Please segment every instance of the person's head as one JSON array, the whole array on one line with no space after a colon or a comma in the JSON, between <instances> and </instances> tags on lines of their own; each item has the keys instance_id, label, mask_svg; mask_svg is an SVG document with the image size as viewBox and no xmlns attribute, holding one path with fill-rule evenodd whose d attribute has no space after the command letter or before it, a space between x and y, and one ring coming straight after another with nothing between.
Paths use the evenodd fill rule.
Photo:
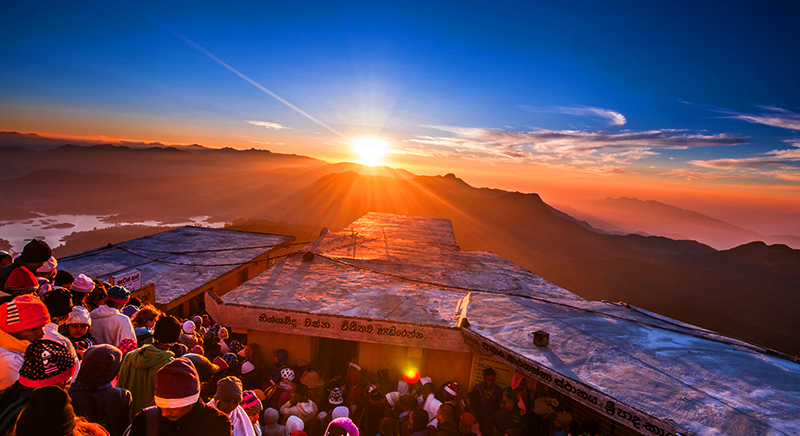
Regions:
<instances>
[{"instance_id":1,"label":"person's head","mask_svg":"<svg viewBox=\"0 0 800 436\"><path fill-rule=\"evenodd\" d=\"M65 289L70 290L71 287L75 280L74 276L70 273L66 271L62 270L58 270L55 276L53 284L58 287L61 287Z\"/></svg>"},{"instance_id":2,"label":"person's head","mask_svg":"<svg viewBox=\"0 0 800 436\"><path fill-rule=\"evenodd\" d=\"M122 286L113 286L107 290L107 296L105 304L109 307L119 309L123 308L129 300L130 296L130 291L126 288Z\"/></svg>"},{"instance_id":3,"label":"person's head","mask_svg":"<svg viewBox=\"0 0 800 436\"><path fill-rule=\"evenodd\" d=\"M225 327L221 327L223 328L220 328L218 333L218 337L223 340L228 339L229 335L228 331Z\"/></svg>"},{"instance_id":4,"label":"person's head","mask_svg":"<svg viewBox=\"0 0 800 436\"><path fill-rule=\"evenodd\" d=\"M486 368L483 373L484 379L484 387L490 388L494 387L495 382L496 378L496 373L494 369L492 368Z\"/></svg>"},{"instance_id":5,"label":"person's head","mask_svg":"<svg viewBox=\"0 0 800 436\"><path fill-rule=\"evenodd\" d=\"M7 251L0 250L0 267L3 267L7 265L12 263L13 259L10 253L6 252Z\"/></svg>"},{"instance_id":6,"label":"person's head","mask_svg":"<svg viewBox=\"0 0 800 436\"><path fill-rule=\"evenodd\" d=\"M39 283L37 279L30 270L24 267L20 267L14 269L9 276L6 281L4 288L10 295L18 296L19 295L31 294L37 291L39 287Z\"/></svg>"},{"instance_id":7,"label":"person's head","mask_svg":"<svg viewBox=\"0 0 800 436\"><path fill-rule=\"evenodd\" d=\"M341 418L349 418L349 408L344 406L339 406L334 408L331 414L332 419Z\"/></svg>"},{"instance_id":8,"label":"person's head","mask_svg":"<svg viewBox=\"0 0 800 436\"><path fill-rule=\"evenodd\" d=\"M372 385L368 387L367 392L370 404L374 407L379 407L382 403L386 401L385 396L381 393L376 385Z\"/></svg>"},{"instance_id":9,"label":"person's head","mask_svg":"<svg viewBox=\"0 0 800 436\"><path fill-rule=\"evenodd\" d=\"M131 321L132 325L136 328L142 328L153 329L157 321L161 314L161 312L149 303L144 305L132 316Z\"/></svg>"},{"instance_id":10,"label":"person's head","mask_svg":"<svg viewBox=\"0 0 800 436\"><path fill-rule=\"evenodd\" d=\"M275 351L274 356L274 362L279 368L282 367L286 366L286 364L288 360L288 352L284 349L279 349Z\"/></svg>"},{"instance_id":11,"label":"person's head","mask_svg":"<svg viewBox=\"0 0 800 436\"><path fill-rule=\"evenodd\" d=\"M54 278L57 273L57 266L58 264L57 259L51 256L44 264L35 271L35 276L42 278L48 281Z\"/></svg>"},{"instance_id":12,"label":"person's head","mask_svg":"<svg viewBox=\"0 0 800 436\"><path fill-rule=\"evenodd\" d=\"M23 265L31 271L35 271L42 267L52 256L52 250L46 242L34 239L24 246L20 259Z\"/></svg>"},{"instance_id":13,"label":"person's head","mask_svg":"<svg viewBox=\"0 0 800 436\"><path fill-rule=\"evenodd\" d=\"M68 335L74 339L78 339L84 336L88 331L91 325L91 316L87 309L81 306L74 306L71 311L65 323Z\"/></svg>"},{"instance_id":14,"label":"person's head","mask_svg":"<svg viewBox=\"0 0 800 436\"><path fill-rule=\"evenodd\" d=\"M216 403L216 408L226 414L230 414L242 401L243 396L242 383L240 379L236 377L230 376L219 380L217 384L217 390L214 396Z\"/></svg>"},{"instance_id":15,"label":"person's head","mask_svg":"<svg viewBox=\"0 0 800 436\"><path fill-rule=\"evenodd\" d=\"M263 407L261 402L256 394L253 390L243 391L241 406L244 410L253 425L257 422L261 413Z\"/></svg>"},{"instance_id":16,"label":"person's head","mask_svg":"<svg viewBox=\"0 0 800 436\"><path fill-rule=\"evenodd\" d=\"M200 383L198 375L193 365L188 359L178 357L157 371L154 397L156 406L161 410L162 416L171 421L175 421L189 413L198 401L200 394Z\"/></svg>"},{"instance_id":17,"label":"person's head","mask_svg":"<svg viewBox=\"0 0 800 436\"><path fill-rule=\"evenodd\" d=\"M66 386L67 381L71 379L77 369L77 363L68 349L60 343L45 339L41 339L32 342L26 349L23 363L19 371L19 383L30 388L37 388L54 385L62 387Z\"/></svg>"},{"instance_id":18,"label":"person's head","mask_svg":"<svg viewBox=\"0 0 800 436\"><path fill-rule=\"evenodd\" d=\"M437 412L437 418L440 423L446 422L451 423L457 422L457 414L456 410L454 406L448 403L443 403L439 408Z\"/></svg>"},{"instance_id":19,"label":"person's head","mask_svg":"<svg viewBox=\"0 0 800 436\"><path fill-rule=\"evenodd\" d=\"M481 402L481 393L475 390L471 390L466 397L467 409L479 420L482 411L480 406Z\"/></svg>"},{"instance_id":20,"label":"person's head","mask_svg":"<svg viewBox=\"0 0 800 436\"><path fill-rule=\"evenodd\" d=\"M115 347L105 344L91 346L85 351L81 362L81 366L76 379L80 383L91 387L102 386L112 382L118 375L122 362L123 355L122 351Z\"/></svg>"},{"instance_id":21,"label":"person's head","mask_svg":"<svg viewBox=\"0 0 800 436\"><path fill-rule=\"evenodd\" d=\"M51 318L51 322L58 324L64 324L69 317L73 308L72 299L70 292L62 288L55 288L45 294L42 298L43 302L47 308Z\"/></svg>"},{"instance_id":22,"label":"person's head","mask_svg":"<svg viewBox=\"0 0 800 436\"><path fill-rule=\"evenodd\" d=\"M379 425L379 436L399 436L400 432L398 423L395 419L386 417L380 420Z\"/></svg>"},{"instance_id":23,"label":"person's head","mask_svg":"<svg viewBox=\"0 0 800 436\"><path fill-rule=\"evenodd\" d=\"M444 401L453 401L458 394L459 390L459 386L457 382L453 381L448 383L444 386L442 394Z\"/></svg>"},{"instance_id":24,"label":"person's head","mask_svg":"<svg viewBox=\"0 0 800 436\"><path fill-rule=\"evenodd\" d=\"M154 342L163 347L168 347L177 343L181 330L180 322L177 318L171 315L165 315L167 316L162 316L156 321L153 336Z\"/></svg>"},{"instance_id":25,"label":"person's head","mask_svg":"<svg viewBox=\"0 0 800 436\"><path fill-rule=\"evenodd\" d=\"M282 369L280 375L281 373L281 378L284 382L291 383L294 379L295 375L293 370L292 369L287 367Z\"/></svg>"},{"instance_id":26,"label":"person's head","mask_svg":"<svg viewBox=\"0 0 800 436\"><path fill-rule=\"evenodd\" d=\"M304 421L300 418L294 415L290 415L286 421L286 433L290 433L297 430L303 430L305 426Z\"/></svg>"},{"instance_id":27,"label":"person's head","mask_svg":"<svg viewBox=\"0 0 800 436\"><path fill-rule=\"evenodd\" d=\"M13 300L0 305L0 329L18 339L32 342L44 337L44 332L43 327L49 322L50 318L47 308L40 300L39 298L29 294L16 296Z\"/></svg>"},{"instance_id":28,"label":"person's head","mask_svg":"<svg viewBox=\"0 0 800 436\"><path fill-rule=\"evenodd\" d=\"M33 391L28 405L21 411L17 420L13 435L18 436L67 435L72 435L76 425L75 420L76 416L70 403L70 398L64 390L55 386L45 386Z\"/></svg>"},{"instance_id":29,"label":"person's head","mask_svg":"<svg viewBox=\"0 0 800 436\"><path fill-rule=\"evenodd\" d=\"M264 418L264 424L271 426L277 424L279 417L279 413L276 409L272 408L267 408L264 412L263 416Z\"/></svg>"},{"instance_id":30,"label":"person's head","mask_svg":"<svg viewBox=\"0 0 800 436\"><path fill-rule=\"evenodd\" d=\"M412 425L412 432L418 432L426 429L427 425L429 421L429 417L428 413L424 409L420 407L413 410L410 415L410 421Z\"/></svg>"},{"instance_id":31,"label":"person's head","mask_svg":"<svg viewBox=\"0 0 800 436\"><path fill-rule=\"evenodd\" d=\"M355 424L348 418L337 418L332 420L327 429L324 436L359 436L359 431Z\"/></svg>"}]
</instances>

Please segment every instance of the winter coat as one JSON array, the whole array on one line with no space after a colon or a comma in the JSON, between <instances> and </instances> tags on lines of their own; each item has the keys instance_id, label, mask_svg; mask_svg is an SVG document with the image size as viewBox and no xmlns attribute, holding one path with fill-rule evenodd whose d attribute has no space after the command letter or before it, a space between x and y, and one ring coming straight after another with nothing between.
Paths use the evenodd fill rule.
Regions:
<instances>
[{"instance_id":1,"label":"winter coat","mask_svg":"<svg viewBox=\"0 0 800 436\"><path fill-rule=\"evenodd\" d=\"M101 344L108 344L118 348L123 339L128 338L136 341L136 336L132 325L129 318L125 315L121 313L117 309L111 308L106 305L102 305L91 312L93 337Z\"/></svg>"},{"instance_id":2,"label":"winter coat","mask_svg":"<svg viewBox=\"0 0 800 436\"><path fill-rule=\"evenodd\" d=\"M199 400L186 415L175 421L171 421L161 416L159 408L158 427L158 436L230 436L232 432L232 426L228 417L223 413L215 408L209 406ZM133 420L129 436L147 436L146 413L138 413Z\"/></svg>"},{"instance_id":3,"label":"winter coat","mask_svg":"<svg viewBox=\"0 0 800 436\"><path fill-rule=\"evenodd\" d=\"M111 386L111 383L97 387L90 387L75 381L70 387L69 394L75 415L86 417L88 421L100 424L113 436L121 436L131 423L131 415L132 397L130 392L125 389Z\"/></svg>"},{"instance_id":4,"label":"winter coat","mask_svg":"<svg viewBox=\"0 0 800 436\"><path fill-rule=\"evenodd\" d=\"M174 359L174 353L160 350L153 345L149 344L126 354L123 359L118 378L117 386L129 390L133 398L132 410L132 417L153 403L156 380L156 374L159 369Z\"/></svg>"},{"instance_id":5,"label":"winter coat","mask_svg":"<svg viewBox=\"0 0 800 436\"><path fill-rule=\"evenodd\" d=\"M296 405L292 406L291 401L288 401L280 407L280 411L281 415L286 417L291 416L296 416L303 420L305 424L316 417L318 412L318 407L313 401L309 400L306 402L298 402Z\"/></svg>"},{"instance_id":6,"label":"winter coat","mask_svg":"<svg viewBox=\"0 0 800 436\"><path fill-rule=\"evenodd\" d=\"M436 434L442 436L461 436L462 434L460 429L458 425L454 423L446 422L442 422L438 424Z\"/></svg>"},{"instance_id":7,"label":"winter coat","mask_svg":"<svg viewBox=\"0 0 800 436\"><path fill-rule=\"evenodd\" d=\"M6 435L13 429L17 419L23 408L28 405L34 389L21 385L18 381L13 384L0 395L0 435Z\"/></svg>"},{"instance_id":8,"label":"winter coat","mask_svg":"<svg viewBox=\"0 0 800 436\"><path fill-rule=\"evenodd\" d=\"M0 331L0 391L7 389L19 379L19 372L24 360L24 354L30 342L25 340L20 340L1 330Z\"/></svg>"}]
</instances>

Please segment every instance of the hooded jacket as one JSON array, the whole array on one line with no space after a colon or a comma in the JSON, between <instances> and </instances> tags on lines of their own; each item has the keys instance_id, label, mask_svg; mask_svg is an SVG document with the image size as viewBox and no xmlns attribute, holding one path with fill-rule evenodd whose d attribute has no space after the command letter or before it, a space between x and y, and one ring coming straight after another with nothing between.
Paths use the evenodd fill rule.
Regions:
<instances>
[{"instance_id":1,"label":"hooded jacket","mask_svg":"<svg viewBox=\"0 0 800 436\"><path fill-rule=\"evenodd\" d=\"M118 378L117 386L128 390L132 394L133 400L131 411L133 417L153 402L156 380L156 374L159 369L174 359L173 352L159 350L155 345L149 344L125 355L123 359Z\"/></svg>"},{"instance_id":2,"label":"hooded jacket","mask_svg":"<svg viewBox=\"0 0 800 436\"><path fill-rule=\"evenodd\" d=\"M129 318L117 310L106 305L102 305L92 311L90 315L92 319L92 334L98 343L107 344L118 347L123 339L129 338L136 342L136 336L132 325Z\"/></svg>"},{"instance_id":3,"label":"hooded jacket","mask_svg":"<svg viewBox=\"0 0 800 436\"><path fill-rule=\"evenodd\" d=\"M288 357L288 353L285 349L280 349L275 351L274 355L278 360L273 366L271 371L270 378L275 384L279 383L282 379L281 374L281 370L287 366Z\"/></svg>"},{"instance_id":4,"label":"hooded jacket","mask_svg":"<svg viewBox=\"0 0 800 436\"><path fill-rule=\"evenodd\" d=\"M19 372L24 360L24 353L30 343L29 341L18 339L5 332L0 329L0 391L7 389L19 379Z\"/></svg>"}]
</instances>

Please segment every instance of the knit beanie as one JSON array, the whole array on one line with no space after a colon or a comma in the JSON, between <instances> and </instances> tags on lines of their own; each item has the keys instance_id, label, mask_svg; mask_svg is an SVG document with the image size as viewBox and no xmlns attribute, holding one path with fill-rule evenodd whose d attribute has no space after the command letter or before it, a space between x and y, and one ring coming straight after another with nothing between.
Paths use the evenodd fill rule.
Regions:
<instances>
[{"instance_id":1,"label":"knit beanie","mask_svg":"<svg viewBox=\"0 0 800 436\"><path fill-rule=\"evenodd\" d=\"M107 299L119 304L125 304L129 300L130 296L130 291L122 286L113 286L107 290L108 295Z\"/></svg>"},{"instance_id":2,"label":"knit beanie","mask_svg":"<svg viewBox=\"0 0 800 436\"><path fill-rule=\"evenodd\" d=\"M231 401L241 403L243 396L242 389L243 389L241 380L236 377L230 376L219 380L217 384L217 390L213 398L218 401Z\"/></svg>"},{"instance_id":3,"label":"knit beanie","mask_svg":"<svg viewBox=\"0 0 800 436\"><path fill-rule=\"evenodd\" d=\"M348 418L336 418L331 421L326 430L325 435L327 436L330 430L332 425L337 425L342 428L347 432L348 436L359 436L359 432L356 426L353 421Z\"/></svg>"},{"instance_id":4,"label":"knit beanie","mask_svg":"<svg viewBox=\"0 0 800 436\"><path fill-rule=\"evenodd\" d=\"M294 371L290 368L285 368L281 370L281 376L282 380L287 382L291 382L293 381L295 376Z\"/></svg>"},{"instance_id":5,"label":"knit beanie","mask_svg":"<svg viewBox=\"0 0 800 436\"><path fill-rule=\"evenodd\" d=\"M195 354L204 355L204 351L203 347L199 345L195 345L190 351L190 352Z\"/></svg>"},{"instance_id":6,"label":"knit beanie","mask_svg":"<svg viewBox=\"0 0 800 436\"><path fill-rule=\"evenodd\" d=\"M24 246L21 256L21 261L24 263L38 263L47 262L52 256L52 250L46 242L34 239Z\"/></svg>"},{"instance_id":7,"label":"knit beanie","mask_svg":"<svg viewBox=\"0 0 800 436\"><path fill-rule=\"evenodd\" d=\"M459 386L457 382L454 381L447 384L444 389L446 392L453 396L457 396L458 394Z\"/></svg>"},{"instance_id":8,"label":"knit beanie","mask_svg":"<svg viewBox=\"0 0 800 436\"><path fill-rule=\"evenodd\" d=\"M36 277L25 266L14 269L9 276L4 286L5 290L13 294L25 294L34 292L39 288L39 283Z\"/></svg>"},{"instance_id":9,"label":"knit beanie","mask_svg":"<svg viewBox=\"0 0 800 436\"><path fill-rule=\"evenodd\" d=\"M57 260L52 255L41 267L36 270L36 272L42 274L46 276L56 269L58 264Z\"/></svg>"},{"instance_id":10,"label":"knit beanie","mask_svg":"<svg viewBox=\"0 0 800 436\"><path fill-rule=\"evenodd\" d=\"M123 338L120 342L118 346L119 350L121 351L123 355L135 350L138 349L138 344L136 340L131 338Z\"/></svg>"},{"instance_id":11,"label":"knit beanie","mask_svg":"<svg viewBox=\"0 0 800 436\"><path fill-rule=\"evenodd\" d=\"M51 317L56 318L70 314L73 306L71 293L65 289L61 288L56 288L46 293L42 299Z\"/></svg>"},{"instance_id":12,"label":"knit beanie","mask_svg":"<svg viewBox=\"0 0 800 436\"><path fill-rule=\"evenodd\" d=\"M182 329L184 333L188 334L192 334L195 330L196 327L193 321L185 321L182 326Z\"/></svg>"},{"instance_id":13,"label":"knit beanie","mask_svg":"<svg viewBox=\"0 0 800 436\"><path fill-rule=\"evenodd\" d=\"M199 316L195 315L192 319L192 321L195 325L195 327L199 329L203 324L202 318Z\"/></svg>"},{"instance_id":14,"label":"knit beanie","mask_svg":"<svg viewBox=\"0 0 800 436\"><path fill-rule=\"evenodd\" d=\"M125 315L129 318L132 318L139 310L140 309L136 306L128 304L120 310L121 313Z\"/></svg>"},{"instance_id":15,"label":"knit beanie","mask_svg":"<svg viewBox=\"0 0 800 436\"><path fill-rule=\"evenodd\" d=\"M90 314L88 310L82 306L73 306L70 315L65 324L85 324L91 326L91 318Z\"/></svg>"},{"instance_id":16,"label":"knit beanie","mask_svg":"<svg viewBox=\"0 0 800 436\"><path fill-rule=\"evenodd\" d=\"M343 403L343 394L341 388L337 387L331 390L329 397L329 403L333 405L338 405Z\"/></svg>"},{"instance_id":17,"label":"knit beanie","mask_svg":"<svg viewBox=\"0 0 800 436\"><path fill-rule=\"evenodd\" d=\"M400 397L400 396L399 392L394 391L396 392L390 392L385 395L387 401L392 408L394 408L398 402Z\"/></svg>"},{"instance_id":18,"label":"knit beanie","mask_svg":"<svg viewBox=\"0 0 800 436\"><path fill-rule=\"evenodd\" d=\"M198 375L192 363L187 359L181 357L173 360L169 363L158 370L156 376L156 384L154 396L156 405L160 408L178 408L187 406L195 403L199 399L200 393L200 383Z\"/></svg>"},{"instance_id":19,"label":"knit beanie","mask_svg":"<svg viewBox=\"0 0 800 436\"><path fill-rule=\"evenodd\" d=\"M349 416L349 408L348 408L344 406L338 406L332 411L331 415L333 419L342 418L348 418Z\"/></svg>"},{"instance_id":20,"label":"knit beanie","mask_svg":"<svg viewBox=\"0 0 800 436\"><path fill-rule=\"evenodd\" d=\"M72 435L75 425L75 415L68 394L63 390L55 386L45 386L34 391L26 408L22 410L17 420L14 435L19 436L53 436Z\"/></svg>"},{"instance_id":21,"label":"knit beanie","mask_svg":"<svg viewBox=\"0 0 800 436\"><path fill-rule=\"evenodd\" d=\"M13 300L0 305L0 329L7 333L14 333L29 329L41 327L48 323L50 318L47 308L38 298L29 294L16 296Z\"/></svg>"},{"instance_id":22,"label":"knit beanie","mask_svg":"<svg viewBox=\"0 0 800 436\"><path fill-rule=\"evenodd\" d=\"M286 427L286 432L289 433L296 430L304 430L304 421L300 418L292 414L287 420L285 425Z\"/></svg>"},{"instance_id":23,"label":"knit beanie","mask_svg":"<svg viewBox=\"0 0 800 436\"><path fill-rule=\"evenodd\" d=\"M193 353L183 355L182 357L190 360L198 374L200 381L205 382L209 380L212 376L216 374L221 370L220 366L216 364L217 360L215 358L215 363L212 363L209 359L202 355Z\"/></svg>"},{"instance_id":24,"label":"knit beanie","mask_svg":"<svg viewBox=\"0 0 800 436\"><path fill-rule=\"evenodd\" d=\"M264 412L263 417L264 417L264 421L265 425L276 424L279 418L279 413L276 409L272 408L267 408Z\"/></svg>"},{"instance_id":25,"label":"knit beanie","mask_svg":"<svg viewBox=\"0 0 800 436\"><path fill-rule=\"evenodd\" d=\"M166 344L170 344L178 342L178 340L181 330L180 324L177 318L171 315L159 317L155 325L153 337L156 341Z\"/></svg>"},{"instance_id":26,"label":"knit beanie","mask_svg":"<svg viewBox=\"0 0 800 436\"><path fill-rule=\"evenodd\" d=\"M67 271L63 270L58 270L56 275L54 279L54 285L58 286L62 286L68 284L73 283L75 279L73 275Z\"/></svg>"},{"instance_id":27,"label":"knit beanie","mask_svg":"<svg viewBox=\"0 0 800 436\"><path fill-rule=\"evenodd\" d=\"M245 411L248 416L259 416L263 407L261 402L254 391L249 390L243 392L242 396L242 400L240 405Z\"/></svg>"},{"instance_id":28,"label":"knit beanie","mask_svg":"<svg viewBox=\"0 0 800 436\"><path fill-rule=\"evenodd\" d=\"M92 387L105 385L109 383L118 375L122 362L123 353L118 349L110 345L104 344L89 347L84 353L80 368L76 380L81 383Z\"/></svg>"},{"instance_id":29,"label":"knit beanie","mask_svg":"<svg viewBox=\"0 0 800 436\"><path fill-rule=\"evenodd\" d=\"M51 385L68 380L73 376L76 369L77 363L68 349L60 343L45 339L41 339L31 343L25 351L24 360L19 372L19 383L26 387L35 388Z\"/></svg>"},{"instance_id":30,"label":"knit beanie","mask_svg":"<svg viewBox=\"0 0 800 436\"><path fill-rule=\"evenodd\" d=\"M303 430L294 430L289 433L289 436L308 436L306 432Z\"/></svg>"},{"instance_id":31,"label":"knit beanie","mask_svg":"<svg viewBox=\"0 0 800 436\"><path fill-rule=\"evenodd\" d=\"M87 293L92 291L95 286L95 282L90 278L84 274L80 274L74 281L70 291L76 292Z\"/></svg>"},{"instance_id":32,"label":"knit beanie","mask_svg":"<svg viewBox=\"0 0 800 436\"><path fill-rule=\"evenodd\" d=\"M241 372L243 375L251 372L255 369L254 365L250 362L249 361L245 361L242 365L241 370Z\"/></svg>"}]
</instances>

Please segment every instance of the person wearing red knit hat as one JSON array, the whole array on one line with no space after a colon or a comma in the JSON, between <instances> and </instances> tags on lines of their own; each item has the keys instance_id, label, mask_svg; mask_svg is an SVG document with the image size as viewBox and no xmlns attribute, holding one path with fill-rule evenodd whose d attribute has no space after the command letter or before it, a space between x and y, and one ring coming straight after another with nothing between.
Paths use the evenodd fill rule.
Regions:
<instances>
[{"instance_id":1,"label":"person wearing red knit hat","mask_svg":"<svg viewBox=\"0 0 800 436\"><path fill-rule=\"evenodd\" d=\"M198 435L211 436L230 436L232 431L231 422L225 414L216 409L205 404L200 398L200 383L198 374L191 361L185 358L178 358L159 369L156 380L155 395L155 402L156 406L147 408L137 414L133 420L130 431L130 436L144 436L152 434L183 436L194 436Z\"/></svg>"},{"instance_id":2,"label":"person wearing red knit hat","mask_svg":"<svg viewBox=\"0 0 800 436\"><path fill-rule=\"evenodd\" d=\"M31 342L44 337L44 327L50 320L49 312L44 304L35 296L29 294L19 296L8 302L0 305L0 391L4 390L12 385L19 377L19 369L23 364L25 351Z\"/></svg>"},{"instance_id":3,"label":"person wearing red knit hat","mask_svg":"<svg viewBox=\"0 0 800 436\"><path fill-rule=\"evenodd\" d=\"M15 270L20 268L24 268L31 274L44 265L52 256L52 250L46 242L35 239L33 239L24 247L21 255L14 259L12 263L0 268L0 304L9 301L20 293L16 291L5 289L7 281Z\"/></svg>"}]
</instances>

